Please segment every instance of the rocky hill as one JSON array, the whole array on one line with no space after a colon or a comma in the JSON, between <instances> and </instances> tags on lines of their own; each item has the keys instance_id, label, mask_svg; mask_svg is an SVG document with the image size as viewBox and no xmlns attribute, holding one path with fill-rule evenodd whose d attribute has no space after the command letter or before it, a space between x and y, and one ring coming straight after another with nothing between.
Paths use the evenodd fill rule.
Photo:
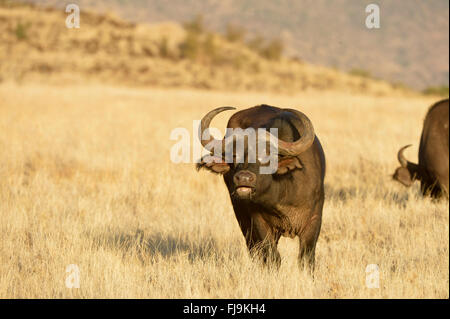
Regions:
<instances>
[{"instance_id":1,"label":"rocky hill","mask_svg":"<svg viewBox=\"0 0 450 319\"><path fill-rule=\"evenodd\" d=\"M282 56L276 45L257 49L250 47L244 42L227 38L217 33L211 32L194 22L184 26L174 23L162 23L153 25L132 23L110 14L99 14L83 10L81 17L81 28L69 30L65 25L67 14L59 8L44 8L7 1L0 1L0 81L36 81L60 84L92 81L139 86L188 87L227 90L271 91L292 93L308 89L335 90L380 94L405 93L407 89L361 75L353 75L328 68L311 65L298 60Z\"/></svg>"},{"instance_id":2,"label":"rocky hill","mask_svg":"<svg viewBox=\"0 0 450 319\"><path fill-rule=\"evenodd\" d=\"M367 1L355 0L244 0L114 0L74 0L70 3L78 3L82 9L91 8L100 12L113 11L129 21L155 23L165 21L175 21L180 23L191 19L201 13L207 25L217 32L223 32L229 24L241 26L247 30L248 36L259 34L269 38L281 38L287 46L286 53L297 56L306 62L333 67L346 71L361 71L391 82L399 82L421 90L429 86L449 85L449 0L410 0L406 1L392 0ZM369 30L365 26L366 13L364 8L371 2L379 4L381 28ZM26 0L36 3L58 5L64 5L66 1L52 0Z\"/></svg>"}]
</instances>

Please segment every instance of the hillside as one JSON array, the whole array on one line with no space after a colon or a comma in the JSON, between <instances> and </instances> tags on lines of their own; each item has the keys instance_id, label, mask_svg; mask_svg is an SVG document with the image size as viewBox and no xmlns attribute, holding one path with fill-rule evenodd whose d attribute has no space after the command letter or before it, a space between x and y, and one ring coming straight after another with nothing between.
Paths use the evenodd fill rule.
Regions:
<instances>
[{"instance_id":1,"label":"hillside","mask_svg":"<svg viewBox=\"0 0 450 319\"><path fill-rule=\"evenodd\" d=\"M187 87L228 90L241 90L286 92L291 93L309 89L324 89L377 94L387 94L406 91L401 87L396 87L388 83L361 76L355 76L332 69L312 65L293 59L278 56L276 52L269 55L253 50L243 43L228 41L221 35L204 30L197 31L183 27L175 23L164 23L152 25L131 23L109 14L103 15L82 10L82 27L78 29L69 29L65 27L66 14L62 9L40 8L29 5L19 5L4 0L0 6L0 80L52 82L59 84L92 81L142 86Z\"/></svg>"},{"instance_id":2,"label":"hillside","mask_svg":"<svg viewBox=\"0 0 450 319\"><path fill-rule=\"evenodd\" d=\"M83 8L92 8L101 12L114 11L127 20L154 23L165 21L174 21L183 22L191 19L198 14L202 14L208 26L221 33L230 24L244 26L248 31L249 35L262 34L266 37L281 37L288 46L287 53L295 55L308 62L349 71L353 69L363 69L377 77L393 82L399 82L418 89L423 89L430 86L449 85L449 2L445 0L422 1L418 0L401 1L393 0L382 0L375 2L380 5L381 17L381 28L377 30L367 30L364 23L366 17L365 6L371 2L350 0L298 0L294 1L250 0L243 1L235 0L218 1L214 0L199 1L195 0L73 0ZM51 0L28 0L35 3L61 5L61 1Z\"/></svg>"}]
</instances>

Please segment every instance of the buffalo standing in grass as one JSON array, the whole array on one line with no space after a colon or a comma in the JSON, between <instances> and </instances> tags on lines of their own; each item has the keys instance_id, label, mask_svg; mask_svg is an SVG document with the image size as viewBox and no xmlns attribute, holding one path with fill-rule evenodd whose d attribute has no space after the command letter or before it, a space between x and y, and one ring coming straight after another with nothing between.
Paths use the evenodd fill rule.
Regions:
<instances>
[{"instance_id":1,"label":"buffalo standing in grass","mask_svg":"<svg viewBox=\"0 0 450 319\"><path fill-rule=\"evenodd\" d=\"M449 99L438 102L431 106L425 118L420 143L418 156L419 160L418 164L412 163L405 158L403 153L405 149L411 145L403 146L398 153L398 159L401 165L394 173L393 178L408 187L412 185L415 180L419 180L421 184L421 190L423 195L429 195L435 198L444 197L449 195Z\"/></svg>"},{"instance_id":2,"label":"buffalo standing in grass","mask_svg":"<svg viewBox=\"0 0 450 319\"><path fill-rule=\"evenodd\" d=\"M205 168L215 173L222 174L229 193L236 217L251 255L260 257L265 264L269 263L279 266L280 256L277 250L277 245L281 236L293 238L297 235L300 242L299 263L313 268L316 243L320 232L324 199L325 156L322 147L310 121L303 113L293 109L283 109L266 105L261 105L237 112L228 121L228 128L278 129L278 165L273 174L260 174L261 161L257 159L255 163L239 163L235 160L231 163L226 163L224 155L211 161L211 155L203 157L197 165L197 169ZM223 107L211 111L202 119L198 136L203 146L208 149L207 145L225 144L225 140L216 140L212 137L208 140L202 140L202 133L208 129L211 121L220 112L235 108L231 107Z\"/></svg>"}]
</instances>

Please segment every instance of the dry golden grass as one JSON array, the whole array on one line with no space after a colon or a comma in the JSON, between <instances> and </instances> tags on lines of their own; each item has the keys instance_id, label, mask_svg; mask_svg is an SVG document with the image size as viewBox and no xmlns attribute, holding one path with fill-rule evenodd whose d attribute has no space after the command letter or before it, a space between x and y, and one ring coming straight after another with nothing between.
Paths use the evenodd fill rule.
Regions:
<instances>
[{"instance_id":1,"label":"dry golden grass","mask_svg":"<svg viewBox=\"0 0 450 319\"><path fill-rule=\"evenodd\" d=\"M417 186L407 189L392 181L390 176L397 166L396 153L400 146L413 142L414 147L406 156L415 161L423 116L434 99L422 97L375 97L329 92L308 91L294 96L264 94L158 89L129 89L97 85L62 87L31 84L23 86L4 82L0 87L0 232L0 298L113 298L449 298L449 224L448 201L434 202L420 197ZM267 270L250 261L221 178L204 172L196 173L193 164L172 164L169 159L170 131L176 127L186 127L192 132L192 122L214 106L231 105L243 108L262 103L299 108L310 117L323 144L327 158L326 195L322 230L317 246L315 279L296 267L297 243L290 239L282 239L279 246L283 259L280 271ZM380 269L380 289L368 289L365 284L367 264L378 264ZM68 264L78 264L81 276L81 288L68 289L65 285ZM222 128L227 118L224 114L212 124Z\"/></svg>"}]
</instances>

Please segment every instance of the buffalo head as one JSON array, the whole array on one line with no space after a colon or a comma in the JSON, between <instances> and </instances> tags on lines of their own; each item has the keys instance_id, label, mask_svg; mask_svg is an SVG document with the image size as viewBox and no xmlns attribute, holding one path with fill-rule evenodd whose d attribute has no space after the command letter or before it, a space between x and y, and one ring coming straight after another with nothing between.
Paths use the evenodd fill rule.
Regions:
<instances>
[{"instance_id":1,"label":"buffalo head","mask_svg":"<svg viewBox=\"0 0 450 319\"><path fill-rule=\"evenodd\" d=\"M413 184L415 180L420 178L419 171L419 166L407 160L404 155L404 150L412 146L411 144L403 147L398 151L397 157L399 162L401 166L396 169L392 177L395 180L407 187L409 187Z\"/></svg>"},{"instance_id":2,"label":"buffalo head","mask_svg":"<svg viewBox=\"0 0 450 319\"><path fill-rule=\"evenodd\" d=\"M203 157L197 165L197 169L205 168L215 173L224 175L225 181L232 196L236 199L244 200L267 201L277 197L282 190L274 181L284 178L289 178L289 174L296 169L301 169L302 165L298 157L302 153L309 149L315 138L314 130L311 122L303 113L292 109L284 110L281 114L281 118L288 119L289 125L280 118L280 114L272 118L268 117L267 122L262 126L257 127L253 123L241 129L262 129L263 135L258 134L257 146L262 136L265 145L270 145L271 141L276 141L277 148L274 153L264 153L268 156L276 156L276 166L271 173L261 173L261 168L267 166L269 161L260 157L259 153L251 162L249 152L252 147L247 139L245 140L244 161L236 161L237 154L233 152L233 161L228 161L225 152L228 144L235 141L226 137L220 141L212 137L206 140L202 139L204 131L208 129L213 118L218 114L226 110L236 109L232 107L221 107L211 111L204 116L199 127L199 138L203 146L210 151L217 148L223 150L222 155L212 154ZM268 131L272 124L277 127L279 133L277 138ZM288 137L290 141L282 140L279 136Z\"/></svg>"}]
</instances>

